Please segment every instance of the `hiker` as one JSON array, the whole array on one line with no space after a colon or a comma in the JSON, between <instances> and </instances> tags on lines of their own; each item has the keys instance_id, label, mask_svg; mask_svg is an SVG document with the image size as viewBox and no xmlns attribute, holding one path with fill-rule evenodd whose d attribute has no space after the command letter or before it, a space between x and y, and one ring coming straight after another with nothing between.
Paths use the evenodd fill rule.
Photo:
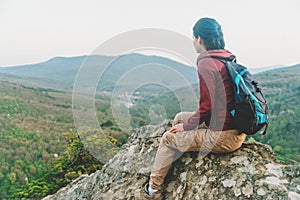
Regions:
<instances>
[{"instance_id":1,"label":"hiker","mask_svg":"<svg viewBox=\"0 0 300 200\"><path fill-rule=\"evenodd\" d=\"M181 112L176 115L171 129L163 134L158 149L153 166L151 170L150 180L140 192L135 199L162 199L161 187L172 163L177 159L185 152L191 151L221 153L225 153L234 151L240 147L247 136L233 127L233 122L232 117L229 111L234 102L234 95L233 86L229 75L224 64L220 60L209 58L211 56L227 58L233 55L230 52L224 49L225 44L221 27L215 19L209 18L202 18L193 26L193 34L194 40L193 42L196 52L200 54L197 59L197 63L200 91L200 97L199 108L194 112Z\"/></svg>"}]
</instances>

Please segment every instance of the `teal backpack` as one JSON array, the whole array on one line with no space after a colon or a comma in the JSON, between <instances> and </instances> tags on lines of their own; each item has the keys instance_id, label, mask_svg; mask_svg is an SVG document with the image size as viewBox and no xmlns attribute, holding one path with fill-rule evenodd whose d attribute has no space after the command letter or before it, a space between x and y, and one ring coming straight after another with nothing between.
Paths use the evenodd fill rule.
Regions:
<instances>
[{"instance_id":1,"label":"teal backpack","mask_svg":"<svg viewBox=\"0 0 300 200\"><path fill-rule=\"evenodd\" d=\"M258 87L258 83L254 80L247 68L237 63L235 56L231 56L227 58L215 57L210 58L216 59L224 63L232 80L234 87L234 97L235 101L234 105L230 106L230 112L233 117L234 125L237 129L249 135L255 134L264 127L266 127L262 133L263 135L266 134L268 125L268 105L260 87Z\"/></svg>"}]
</instances>

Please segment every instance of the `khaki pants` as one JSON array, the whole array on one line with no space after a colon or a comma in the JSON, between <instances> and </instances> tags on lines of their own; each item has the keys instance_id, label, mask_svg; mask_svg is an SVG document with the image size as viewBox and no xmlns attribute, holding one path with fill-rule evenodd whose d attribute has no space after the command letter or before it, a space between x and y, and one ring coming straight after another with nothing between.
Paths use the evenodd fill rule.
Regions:
<instances>
[{"instance_id":1,"label":"khaki pants","mask_svg":"<svg viewBox=\"0 0 300 200\"><path fill-rule=\"evenodd\" d=\"M203 124L195 130L172 133L168 131L164 133L161 139L160 143L155 159L154 164L151 170L150 180L150 184L151 188L155 189L159 189L163 183L164 179L167 174L172 163L176 160L185 152L191 151L220 153L224 153L231 152L239 148L242 144L246 137L245 133L240 133L237 129L232 130L220 131L213 131ZM193 113L189 112L179 112L175 117L173 124L174 125L185 122Z\"/></svg>"}]
</instances>

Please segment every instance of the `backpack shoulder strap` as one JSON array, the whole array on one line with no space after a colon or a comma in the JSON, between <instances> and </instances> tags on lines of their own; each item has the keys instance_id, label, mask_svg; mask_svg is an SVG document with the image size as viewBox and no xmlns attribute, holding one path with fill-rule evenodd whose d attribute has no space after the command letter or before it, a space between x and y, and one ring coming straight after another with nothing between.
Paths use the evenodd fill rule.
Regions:
<instances>
[{"instance_id":1,"label":"backpack shoulder strap","mask_svg":"<svg viewBox=\"0 0 300 200\"><path fill-rule=\"evenodd\" d=\"M232 55L228 57L211 56L205 56L199 59L198 62L202 59L209 58L220 60L221 62L225 63L226 61L237 62L236 57L233 55Z\"/></svg>"},{"instance_id":2,"label":"backpack shoulder strap","mask_svg":"<svg viewBox=\"0 0 300 200\"><path fill-rule=\"evenodd\" d=\"M213 56L208 56L211 58L219 60L224 63L227 61L234 62L236 62L236 57L233 55L232 55L228 57L223 58L225 57Z\"/></svg>"}]
</instances>

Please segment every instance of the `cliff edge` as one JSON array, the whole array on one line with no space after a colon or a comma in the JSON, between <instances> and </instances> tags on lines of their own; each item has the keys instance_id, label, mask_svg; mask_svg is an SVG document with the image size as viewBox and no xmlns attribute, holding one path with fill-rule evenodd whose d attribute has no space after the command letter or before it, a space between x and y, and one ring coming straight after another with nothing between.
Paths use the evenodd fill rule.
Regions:
<instances>
[{"instance_id":1,"label":"cliff edge","mask_svg":"<svg viewBox=\"0 0 300 200\"><path fill-rule=\"evenodd\" d=\"M300 198L300 164L292 161L284 163L276 160L275 155L268 145L257 143L246 143L235 152L227 154L209 154L204 156L196 152L188 152L183 154L181 158L175 161L165 181L163 192L166 200L181 199L194 199L198 200L203 199L207 200L212 199L289 199L295 200ZM144 183L148 181L150 172L161 136L165 131L169 129L170 121L165 121L165 123L159 126L147 126L133 130L131 135L127 142L120 150L102 169L88 176L82 176L63 188L59 190L56 194L45 197L44 200L60 200L75 199L120 200L134 199L134 195L137 189L141 188Z\"/></svg>"}]
</instances>

